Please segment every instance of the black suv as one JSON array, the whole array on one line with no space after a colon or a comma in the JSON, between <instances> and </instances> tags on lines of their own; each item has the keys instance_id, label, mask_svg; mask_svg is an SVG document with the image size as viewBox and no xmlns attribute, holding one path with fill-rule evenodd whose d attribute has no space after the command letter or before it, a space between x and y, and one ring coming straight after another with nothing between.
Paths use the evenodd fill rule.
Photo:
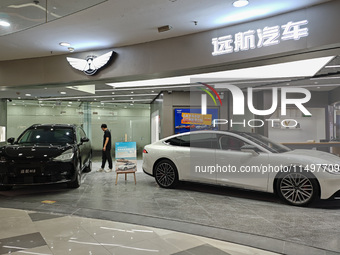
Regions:
<instances>
[{"instance_id":1,"label":"black suv","mask_svg":"<svg viewBox=\"0 0 340 255\"><path fill-rule=\"evenodd\" d=\"M13 185L25 185L44 184L66 182L69 188L78 188L81 183L81 172L90 172L92 167L91 157L92 153L91 144L84 131L81 127L75 125L63 124L35 124L24 131L17 139L11 137L7 140L10 144L0 148L0 190L10 190Z\"/></svg>"}]
</instances>

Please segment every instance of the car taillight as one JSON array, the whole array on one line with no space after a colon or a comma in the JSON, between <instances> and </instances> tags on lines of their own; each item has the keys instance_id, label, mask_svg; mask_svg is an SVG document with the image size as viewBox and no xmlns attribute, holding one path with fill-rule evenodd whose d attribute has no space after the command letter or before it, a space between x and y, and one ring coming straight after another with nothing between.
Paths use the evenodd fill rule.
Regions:
<instances>
[{"instance_id":1,"label":"car taillight","mask_svg":"<svg viewBox=\"0 0 340 255\"><path fill-rule=\"evenodd\" d=\"M143 153L147 154L148 153L146 149L143 149Z\"/></svg>"}]
</instances>

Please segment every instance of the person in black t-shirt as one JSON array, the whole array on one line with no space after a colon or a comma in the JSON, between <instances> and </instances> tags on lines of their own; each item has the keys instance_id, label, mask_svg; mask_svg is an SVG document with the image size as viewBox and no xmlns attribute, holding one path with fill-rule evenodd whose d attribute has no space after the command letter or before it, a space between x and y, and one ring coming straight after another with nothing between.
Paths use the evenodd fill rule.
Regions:
<instances>
[{"instance_id":1,"label":"person in black t-shirt","mask_svg":"<svg viewBox=\"0 0 340 255\"><path fill-rule=\"evenodd\" d=\"M103 140L102 157L102 163L101 168L97 171L99 172L103 172L104 170L105 164L107 160L109 165L109 170L105 170L105 172L111 172L112 170L113 164L112 166L111 148L111 134L109 130L108 129L106 124L102 124L101 127L101 128L104 132Z\"/></svg>"}]
</instances>

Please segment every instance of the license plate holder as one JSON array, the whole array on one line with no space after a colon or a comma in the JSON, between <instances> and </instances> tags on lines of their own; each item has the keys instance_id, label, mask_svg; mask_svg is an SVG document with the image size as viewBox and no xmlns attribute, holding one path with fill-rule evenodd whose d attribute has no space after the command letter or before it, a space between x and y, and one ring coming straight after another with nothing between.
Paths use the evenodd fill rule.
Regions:
<instances>
[{"instance_id":1,"label":"license plate holder","mask_svg":"<svg viewBox=\"0 0 340 255\"><path fill-rule=\"evenodd\" d=\"M37 173L37 169L33 168L22 168L24 169L19 169L19 173L25 175L33 174Z\"/></svg>"}]
</instances>

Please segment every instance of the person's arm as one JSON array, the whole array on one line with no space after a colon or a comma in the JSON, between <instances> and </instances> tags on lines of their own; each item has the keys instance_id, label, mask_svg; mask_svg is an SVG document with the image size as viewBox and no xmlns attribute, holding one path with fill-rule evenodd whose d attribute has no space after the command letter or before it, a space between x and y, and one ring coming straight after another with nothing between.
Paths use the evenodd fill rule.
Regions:
<instances>
[{"instance_id":1,"label":"person's arm","mask_svg":"<svg viewBox=\"0 0 340 255\"><path fill-rule=\"evenodd\" d=\"M109 141L109 137L106 137L106 139L103 147L103 151L106 151L106 147Z\"/></svg>"}]
</instances>

